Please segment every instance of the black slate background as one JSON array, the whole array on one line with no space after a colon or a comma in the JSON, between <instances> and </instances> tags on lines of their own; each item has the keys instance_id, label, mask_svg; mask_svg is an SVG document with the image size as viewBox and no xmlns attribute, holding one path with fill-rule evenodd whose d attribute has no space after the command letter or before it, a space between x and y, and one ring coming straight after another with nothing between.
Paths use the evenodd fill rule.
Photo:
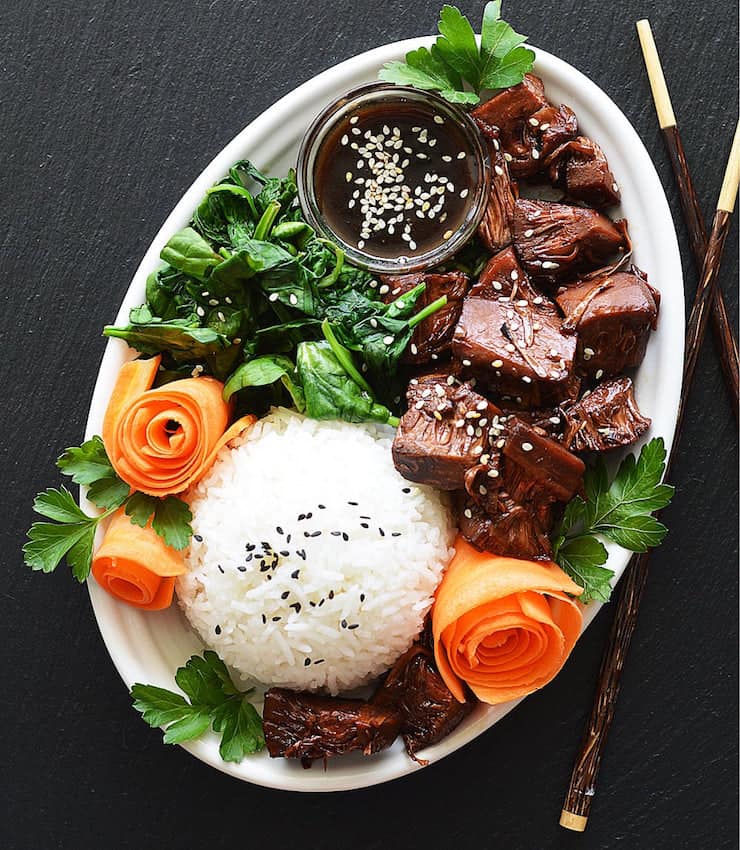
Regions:
<instances>
[{"instance_id":1,"label":"black slate background","mask_svg":"<svg viewBox=\"0 0 740 850\"><path fill-rule=\"evenodd\" d=\"M729 848L737 845L737 440L711 341L702 354L674 479L680 490L665 519L673 532L656 555L588 830L581 838L558 828L557 821L577 741L581 733L611 612L600 614L558 679L478 740L430 769L383 787L328 796L281 793L242 784L167 746L139 720L102 644L86 594L65 574L35 575L23 567L19 552L35 492L57 481L53 462L62 447L79 442L104 342L98 331L114 314L137 264L164 217L212 156L255 116L298 83L369 46L433 31L440 0L257 3L252 0L95 0L4 0L0 6L0 249L2 425L2 622L0 846L7 849L212 847L407 848ZM689 283L695 281L671 175L658 132L633 21L647 14L653 23L704 210L709 214L716 199L737 111L737 4L724 0L563 1L543 4L507 0L505 15L538 44L576 65L603 87L634 123L656 162L676 217ZM737 318L737 228L728 240L722 284ZM481 3L464 2L463 11L479 20Z\"/></svg>"}]
</instances>

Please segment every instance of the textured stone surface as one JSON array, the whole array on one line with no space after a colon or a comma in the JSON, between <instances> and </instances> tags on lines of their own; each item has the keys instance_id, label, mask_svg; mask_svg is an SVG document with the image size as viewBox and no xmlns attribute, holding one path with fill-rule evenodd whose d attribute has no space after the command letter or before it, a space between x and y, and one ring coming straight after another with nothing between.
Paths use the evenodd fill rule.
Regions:
<instances>
[{"instance_id":1,"label":"textured stone surface","mask_svg":"<svg viewBox=\"0 0 740 850\"><path fill-rule=\"evenodd\" d=\"M673 532L655 557L587 835L577 840L556 825L575 749L586 713L611 612L603 611L558 679L471 745L433 767L386 787L329 796L280 795L226 778L161 740L139 720L100 639L86 593L63 571L46 577L24 569L19 552L35 492L56 480L53 462L62 447L79 442L103 346L98 330L115 312L136 265L162 220L203 167L249 120L298 83L367 47L432 31L441 0L255 3L251 0L96 0L5 0L0 6L0 179L3 214L0 235L3 432L2 623L4 792L0 796L0 843L5 848L77 848L266 846L328 848L566 848L727 848L736 846L737 695L737 452L735 435L711 341L702 355L675 477L680 492L665 518ZM688 281L695 280L671 174L661 141L634 30L634 20L647 14L653 23L703 208L708 214L716 199L737 108L737 6L725 0L568 1L540 4L508 0L504 14L533 40L590 75L626 111L654 157L678 223ZM736 225L728 241L722 280L736 321L738 244ZM465 2L462 9L477 20L482 4Z\"/></svg>"}]
</instances>

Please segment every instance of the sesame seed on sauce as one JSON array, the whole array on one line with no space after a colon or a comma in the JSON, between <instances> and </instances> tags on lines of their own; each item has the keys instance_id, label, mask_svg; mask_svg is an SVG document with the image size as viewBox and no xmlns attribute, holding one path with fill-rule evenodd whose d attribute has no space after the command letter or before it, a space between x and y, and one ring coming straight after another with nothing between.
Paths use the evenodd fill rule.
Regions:
<instances>
[{"instance_id":1,"label":"sesame seed on sauce","mask_svg":"<svg viewBox=\"0 0 740 850\"><path fill-rule=\"evenodd\" d=\"M471 143L462 128L422 104L399 101L399 104L363 105L351 117L343 116L327 133L316 155L315 186L318 207L330 228L345 242L378 257L390 257L427 252L452 236L466 220L469 213L468 194L479 183L478 162L472 154ZM439 227L449 217L452 227Z\"/></svg>"}]
</instances>

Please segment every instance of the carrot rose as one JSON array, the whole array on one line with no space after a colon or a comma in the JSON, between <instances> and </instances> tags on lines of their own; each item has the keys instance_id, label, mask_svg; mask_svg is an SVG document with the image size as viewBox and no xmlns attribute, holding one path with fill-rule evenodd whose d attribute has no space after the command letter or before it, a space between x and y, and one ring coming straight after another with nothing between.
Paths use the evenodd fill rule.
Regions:
<instances>
[{"instance_id":1,"label":"carrot rose","mask_svg":"<svg viewBox=\"0 0 740 850\"><path fill-rule=\"evenodd\" d=\"M547 684L560 670L578 638L582 623L581 607L568 594L578 595L583 591L556 564L508 558L479 552L460 537L455 542L456 552L438 588L432 614L435 659L444 681L459 701L465 701L464 682L483 703L496 704L520 698Z\"/></svg>"},{"instance_id":2,"label":"carrot rose","mask_svg":"<svg viewBox=\"0 0 740 850\"><path fill-rule=\"evenodd\" d=\"M167 546L159 535L149 526L143 528L132 523L122 508L113 516L107 529L102 543L92 561L92 572L98 584L112 595L136 607L151 610L160 610L168 607L172 600L176 576L185 572L184 553Z\"/></svg>"},{"instance_id":3,"label":"carrot rose","mask_svg":"<svg viewBox=\"0 0 740 850\"><path fill-rule=\"evenodd\" d=\"M119 374L103 422L103 440L107 454L118 475L136 491L159 497L182 492L198 481L209 468L220 448L256 420L252 417L244 417L225 431L230 415L230 407L222 398L223 384L210 377L190 378L177 380L155 389L151 389L160 363L160 356L146 360L135 360L124 364Z\"/></svg>"}]
</instances>

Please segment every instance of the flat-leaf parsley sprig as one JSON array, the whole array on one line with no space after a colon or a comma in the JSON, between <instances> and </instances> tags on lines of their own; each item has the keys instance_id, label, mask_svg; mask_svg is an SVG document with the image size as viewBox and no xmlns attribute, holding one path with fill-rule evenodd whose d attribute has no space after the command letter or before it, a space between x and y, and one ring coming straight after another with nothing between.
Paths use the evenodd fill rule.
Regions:
<instances>
[{"instance_id":1,"label":"flat-leaf parsley sprig","mask_svg":"<svg viewBox=\"0 0 740 850\"><path fill-rule=\"evenodd\" d=\"M193 655L175 674L175 681L187 697L160 687L135 683L131 689L134 706L151 727L165 726L164 741L171 744L180 743L198 738L210 727L221 736L219 751L223 761L240 762L244 756L262 750L265 744L261 719L255 708L247 699L252 690L241 691L235 686L225 665L216 652L207 649L202 656Z\"/></svg>"},{"instance_id":2,"label":"flat-leaf parsley sprig","mask_svg":"<svg viewBox=\"0 0 740 850\"><path fill-rule=\"evenodd\" d=\"M580 601L608 601L611 591L610 580L615 572L603 566L609 558L605 546L594 536L598 534L633 552L642 552L661 544L668 529L651 514L669 505L675 488L662 482L665 469L666 449L662 438L655 438L643 446L637 459L631 454L625 457L611 483L603 457L587 469L584 478L585 500L577 495L567 505L562 519L553 536L554 558L571 577L585 589Z\"/></svg>"},{"instance_id":3,"label":"flat-leaf parsley sprig","mask_svg":"<svg viewBox=\"0 0 740 850\"><path fill-rule=\"evenodd\" d=\"M482 19L480 47L470 22L456 7L447 5L442 8L438 25L440 35L430 49L423 47L407 53L404 62L396 61L387 63L379 73L379 78L388 82L437 92L450 102L473 105L479 103L481 91L502 88L518 84L532 68L535 56L533 51L522 46L527 37L516 33L511 26L500 18L501 0L486 3ZM465 89L466 82L473 91Z\"/></svg>"},{"instance_id":4,"label":"flat-leaf parsley sprig","mask_svg":"<svg viewBox=\"0 0 740 850\"><path fill-rule=\"evenodd\" d=\"M38 494L33 505L34 511L52 522L34 522L28 533L28 540L23 548L25 564L35 570L51 572L65 559L77 581L82 583L88 578L91 568L95 533L99 523L123 506L134 524L144 527L151 520L154 531L171 547L181 550L188 545L192 534L191 513L186 503L174 496L158 498L135 492L117 475L107 455L101 438L95 435L80 446L67 448L57 460L57 467L76 484L88 487L87 496L104 513L90 516L78 506L71 492L64 485L58 489L50 488Z\"/></svg>"}]
</instances>

